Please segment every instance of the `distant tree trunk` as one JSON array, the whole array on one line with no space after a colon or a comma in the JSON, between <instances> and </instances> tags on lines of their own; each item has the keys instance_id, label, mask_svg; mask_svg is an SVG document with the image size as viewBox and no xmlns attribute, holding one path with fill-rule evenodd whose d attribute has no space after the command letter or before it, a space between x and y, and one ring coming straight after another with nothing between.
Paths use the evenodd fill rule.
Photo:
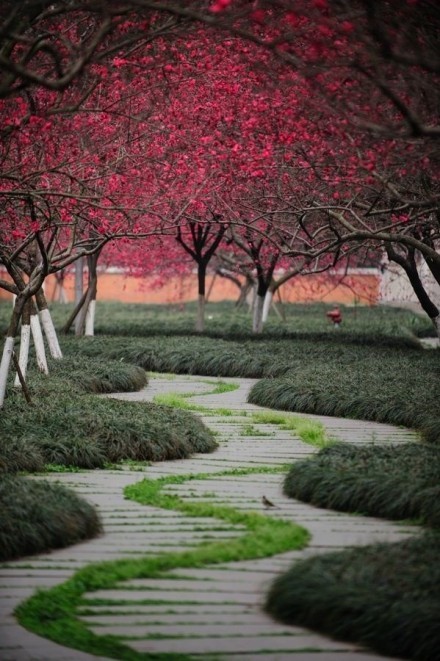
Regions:
<instances>
[{"instance_id":1,"label":"distant tree trunk","mask_svg":"<svg viewBox=\"0 0 440 661\"><path fill-rule=\"evenodd\" d=\"M262 266L259 259L259 253L255 253L255 259L257 275L257 291L256 300L254 304L253 327L253 333L261 333L264 325L263 315L265 299L269 291L270 284L273 282L273 274L278 258L278 254L275 254L270 261L270 263L266 270Z\"/></svg>"},{"instance_id":2,"label":"distant tree trunk","mask_svg":"<svg viewBox=\"0 0 440 661\"><path fill-rule=\"evenodd\" d=\"M215 272L213 276L207 293L205 297L205 301L206 303L208 302L212 292L215 282L217 276L217 272Z\"/></svg>"},{"instance_id":3,"label":"distant tree trunk","mask_svg":"<svg viewBox=\"0 0 440 661\"><path fill-rule=\"evenodd\" d=\"M77 302L75 308L69 317L62 329L63 334L68 333L73 323L75 322L75 333L77 336L94 334L94 327L96 303L98 277L97 274L97 266L101 250L92 255L88 256L88 285L86 290L81 296ZM78 295L79 293L79 281L78 283Z\"/></svg>"},{"instance_id":4,"label":"distant tree trunk","mask_svg":"<svg viewBox=\"0 0 440 661\"><path fill-rule=\"evenodd\" d=\"M181 226L177 230L176 240L192 258L197 263L198 275L198 303L196 323L195 327L197 332L203 332L205 327L205 306L206 300L205 296L206 282L206 271L210 261L221 242L226 230L226 226L218 223L219 217L213 214L214 222L205 224L197 221L189 221L188 224L192 246L183 238ZM211 228L217 227L215 231Z\"/></svg>"},{"instance_id":5,"label":"distant tree trunk","mask_svg":"<svg viewBox=\"0 0 440 661\"><path fill-rule=\"evenodd\" d=\"M250 275L246 275L245 282L241 286L240 295L235 304L238 309L242 308L246 303L248 299L249 294L254 288L255 283L253 279Z\"/></svg>"},{"instance_id":6,"label":"distant tree trunk","mask_svg":"<svg viewBox=\"0 0 440 661\"><path fill-rule=\"evenodd\" d=\"M411 248L406 248L405 254L400 253L390 244L386 244L386 250L389 260L393 261L403 268L423 309L430 319L436 331L437 335L440 340L440 311L437 305L432 301L425 288L422 282L418 272L415 254L415 249Z\"/></svg>"},{"instance_id":7,"label":"distant tree trunk","mask_svg":"<svg viewBox=\"0 0 440 661\"><path fill-rule=\"evenodd\" d=\"M85 302L87 295L88 291L87 290L83 293L82 297L77 304L64 325L60 331L64 334L68 334L72 325L76 319L79 313Z\"/></svg>"},{"instance_id":8,"label":"distant tree trunk","mask_svg":"<svg viewBox=\"0 0 440 661\"><path fill-rule=\"evenodd\" d=\"M56 283L52 297L52 301L55 301L59 303L63 303L63 304L67 303L67 298L66 291L64 285L65 274L63 270L54 274Z\"/></svg>"},{"instance_id":9,"label":"distant tree trunk","mask_svg":"<svg viewBox=\"0 0 440 661\"><path fill-rule=\"evenodd\" d=\"M266 293L264 301L263 314L263 325L267 320L271 306L281 321L285 321L286 319L284 310L280 294L280 283L274 281L269 287ZM278 294L281 311L280 310L275 302L274 297L275 291Z\"/></svg>"}]
</instances>

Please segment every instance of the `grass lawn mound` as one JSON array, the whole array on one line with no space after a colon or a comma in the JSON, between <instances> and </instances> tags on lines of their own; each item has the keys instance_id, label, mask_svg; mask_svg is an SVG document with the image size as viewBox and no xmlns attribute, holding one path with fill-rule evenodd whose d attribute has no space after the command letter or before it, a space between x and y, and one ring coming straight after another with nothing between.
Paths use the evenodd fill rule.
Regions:
<instances>
[{"instance_id":1,"label":"grass lawn mound","mask_svg":"<svg viewBox=\"0 0 440 661\"><path fill-rule=\"evenodd\" d=\"M270 589L265 606L266 611L278 620L292 625L305 626L337 639L357 642L385 655L417 661L434 661L440 659L440 533L436 531L399 544L381 544L319 556L298 563L275 581Z\"/></svg>"},{"instance_id":2,"label":"grass lawn mound","mask_svg":"<svg viewBox=\"0 0 440 661\"><path fill-rule=\"evenodd\" d=\"M44 481L38 481L28 478L9 475L2 475L0 482L0 560L5 561L58 548L63 548L83 540L95 537L102 532L101 522L95 508L85 500L62 486Z\"/></svg>"}]
</instances>

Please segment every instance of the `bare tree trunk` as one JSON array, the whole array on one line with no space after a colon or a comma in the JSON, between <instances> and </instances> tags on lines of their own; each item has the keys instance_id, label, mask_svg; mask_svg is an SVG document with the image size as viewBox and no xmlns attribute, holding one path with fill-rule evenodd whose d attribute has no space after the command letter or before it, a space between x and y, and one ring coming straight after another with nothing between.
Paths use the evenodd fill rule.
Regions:
<instances>
[{"instance_id":1,"label":"bare tree trunk","mask_svg":"<svg viewBox=\"0 0 440 661\"><path fill-rule=\"evenodd\" d=\"M55 273L55 282L56 280L54 291L52 296L52 300L63 304L67 303L67 298L66 291L64 285L64 280L65 276L63 271Z\"/></svg>"},{"instance_id":2,"label":"bare tree trunk","mask_svg":"<svg viewBox=\"0 0 440 661\"><path fill-rule=\"evenodd\" d=\"M385 248L389 259L400 265L404 270L423 309L430 319L436 330L437 335L440 340L440 311L436 304L432 301L425 288L422 282L418 272L414 249L407 248L405 255L399 254L391 244L386 244Z\"/></svg>"},{"instance_id":3,"label":"bare tree trunk","mask_svg":"<svg viewBox=\"0 0 440 661\"><path fill-rule=\"evenodd\" d=\"M240 295L235 304L238 309L242 308L246 303L249 295L251 291L254 287L254 283L251 278L247 277L245 281L242 286L241 284Z\"/></svg>"},{"instance_id":4,"label":"bare tree trunk","mask_svg":"<svg viewBox=\"0 0 440 661\"><path fill-rule=\"evenodd\" d=\"M70 330L73 323L76 319L85 302L87 297L88 291L87 289L83 294L80 300L76 305L74 309L65 324L62 329L62 334L67 334Z\"/></svg>"}]
</instances>

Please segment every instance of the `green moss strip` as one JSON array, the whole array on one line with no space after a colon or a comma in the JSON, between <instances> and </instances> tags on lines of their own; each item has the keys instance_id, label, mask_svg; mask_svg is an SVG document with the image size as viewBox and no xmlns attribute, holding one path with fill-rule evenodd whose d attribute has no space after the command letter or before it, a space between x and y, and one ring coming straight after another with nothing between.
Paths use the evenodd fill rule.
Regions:
<instances>
[{"instance_id":1,"label":"green moss strip","mask_svg":"<svg viewBox=\"0 0 440 661\"><path fill-rule=\"evenodd\" d=\"M252 414L251 418L252 422L263 424L275 424L280 426L280 428L292 431L295 435L299 436L302 441L316 447L322 448L333 444L335 441L328 438L324 425L320 422L303 417L289 414L267 411ZM234 411L227 409L215 409L207 408L202 405L195 404L187 401L187 399L201 393L187 393L183 394L175 393L168 393L155 396L154 401L157 404L165 405L184 410L202 412L206 415L213 415L230 416L234 415ZM224 392L224 389L219 391L212 391L202 394L214 394L214 392ZM222 388L223 382L219 382L219 388Z\"/></svg>"},{"instance_id":2,"label":"green moss strip","mask_svg":"<svg viewBox=\"0 0 440 661\"><path fill-rule=\"evenodd\" d=\"M275 412L261 412L252 415L252 420L257 423L268 424L278 424L280 428L292 431L300 437L302 441L316 447L322 448L336 442L328 438L324 425L318 421L313 420L299 416Z\"/></svg>"},{"instance_id":3,"label":"green moss strip","mask_svg":"<svg viewBox=\"0 0 440 661\"><path fill-rule=\"evenodd\" d=\"M73 577L61 585L37 593L18 607L16 613L20 623L31 631L55 641L60 644L94 654L129 661L152 659L188 660L191 656L182 654L139 653L125 645L119 638L109 635L99 636L88 630L86 625L76 617L76 610L84 604L83 595L88 592L114 588L117 583L137 578L154 578L174 568L190 568L214 564L265 557L304 547L309 539L309 533L303 528L294 523L268 517L258 513L239 511L230 507L219 507L210 503L187 502L175 495L162 494L163 487L187 482L193 480L207 480L224 476L238 476L286 471L286 467L260 467L260 468L229 471L212 474L200 474L168 477L156 480L147 479L127 487L124 492L127 497L147 505L179 511L194 517L210 517L245 527L247 532L240 538L212 543L203 543L194 550L137 559L127 559L91 565L76 572Z\"/></svg>"}]
</instances>

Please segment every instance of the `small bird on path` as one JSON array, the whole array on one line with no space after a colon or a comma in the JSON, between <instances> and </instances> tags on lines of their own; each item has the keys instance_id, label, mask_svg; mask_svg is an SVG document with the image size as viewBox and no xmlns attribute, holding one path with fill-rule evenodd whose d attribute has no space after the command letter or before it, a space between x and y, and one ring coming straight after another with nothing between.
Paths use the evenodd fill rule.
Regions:
<instances>
[{"instance_id":1,"label":"small bird on path","mask_svg":"<svg viewBox=\"0 0 440 661\"><path fill-rule=\"evenodd\" d=\"M266 509L273 508L279 508L267 498L263 494L262 501L262 502L264 506Z\"/></svg>"}]
</instances>

